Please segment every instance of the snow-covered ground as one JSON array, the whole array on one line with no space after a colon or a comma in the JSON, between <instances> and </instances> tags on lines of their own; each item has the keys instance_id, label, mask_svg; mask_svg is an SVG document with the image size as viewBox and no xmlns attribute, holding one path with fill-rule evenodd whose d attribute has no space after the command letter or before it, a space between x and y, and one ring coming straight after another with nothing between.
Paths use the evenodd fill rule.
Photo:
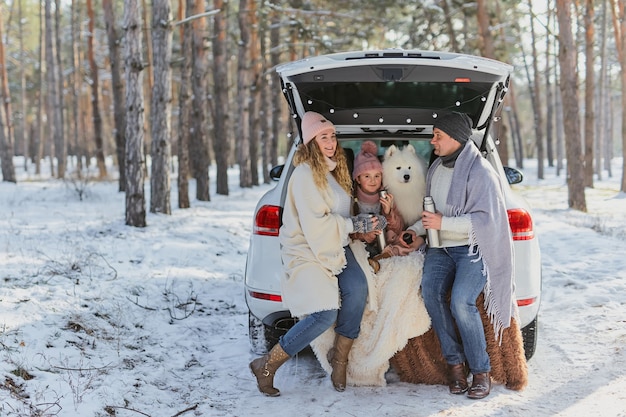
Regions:
<instances>
[{"instance_id":1,"label":"snow-covered ground","mask_svg":"<svg viewBox=\"0 0 626 417\"><path fill-rule=\"evenodd\" d=\"M515 187L532 203L543 259L543 291L537 351L529 363L529 386L519 393L496 385L488 398L478 401L448 394L445 386L425 386L399 382L391 373L387 387L348 388L344 393L335 392L326 374L309 353L294 358L279 370L275 381L283 395L270 399L259 394L247 363L255 356L249 351L247 313L243 292L244 268L255 203L272 185L244 189L238 188L238 171L230 170L230 197L212 195L212 202L192 201L192 209L173 209L172 216L148 214L146 229L124 226L124 194L117 192L117 182L72 183L37 177L18 168L19 184L0 183L0 416L78 416L82 417L139 416L480 416L626 416L626 196L619 192L622 162L614 161L614 177L600 181L587 191L588 214L567 209L567 188L563 177L556 177L553 168L546 168L546 179L537 181L533 161L526 161L525 182Z\"/></svg>"}]
</instances>

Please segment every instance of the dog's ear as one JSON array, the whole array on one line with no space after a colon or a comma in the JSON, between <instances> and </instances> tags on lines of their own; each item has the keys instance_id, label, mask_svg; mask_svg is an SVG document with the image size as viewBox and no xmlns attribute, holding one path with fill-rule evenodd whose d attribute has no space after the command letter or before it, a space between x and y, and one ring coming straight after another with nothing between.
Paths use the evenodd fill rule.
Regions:
<instances>
[{"instance_id":1,"label":"dog's ear","mask_svg":"<svg viewBox=\"0 0 626 417\"><path fill-rule=\"evenodd\" d=\"M414 154L416 154L416 151L413 145L412 144L408 144L403 148L406 150L408 150Z\"/></svg>"},{"instance_id":2,"label":"dog's ear","mask_svg":"<svg viewBox=\"0 0 626 417\"><path fill-rule=\"evenodd\" d=\"M385 157L385 159L392 156L397 150L396 146L394 145L390 145L386 150L384 155Z\"/></svg>"}]
</instances>

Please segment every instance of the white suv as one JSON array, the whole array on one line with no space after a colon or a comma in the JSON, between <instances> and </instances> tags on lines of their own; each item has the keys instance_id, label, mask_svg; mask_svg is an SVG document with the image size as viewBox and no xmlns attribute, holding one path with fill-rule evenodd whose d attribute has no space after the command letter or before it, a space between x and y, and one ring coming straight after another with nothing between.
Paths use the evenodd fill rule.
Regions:
<instances>
[{"instance_id":1,"label":"white suv","mask_svg":"<svg viewBox=\"0 0 626 417\"><path fill-rule=\"evenodd\" d=\"M522 174L515 169L502 166L490 131L497 120L503 98L506 94L512 67L501 62L469 55L413 50L383 50L340 53L309 58L278 66L277 71L281 79L282 89L298 127L303 114L309 110L321 113L335 124L339 141L349 157L357 153L363 140L374 140L378 145L381 156L390 144L401 146L411 143L428 161L431 156L432 125L434 118L451 111L465 112L472 118L474 131L473 138L484 156L502 176L506 185L522 182ZM281 276L283 272L278 237L287 186L293 167L292 160L296 147L301 141L297 135L284 165L272 168L271 175L278 184L261 198L256 208L245 273L245 296L249 311L249 333L253 351L261 353L276 343L279 336L296 322L281 299ZM510 225L514 239L516 291L527 360L534 354L537 338L537 318L540 302L542 275L540 250L528 204L508 186L505 190Z\"/></svg>"}]
</instances>

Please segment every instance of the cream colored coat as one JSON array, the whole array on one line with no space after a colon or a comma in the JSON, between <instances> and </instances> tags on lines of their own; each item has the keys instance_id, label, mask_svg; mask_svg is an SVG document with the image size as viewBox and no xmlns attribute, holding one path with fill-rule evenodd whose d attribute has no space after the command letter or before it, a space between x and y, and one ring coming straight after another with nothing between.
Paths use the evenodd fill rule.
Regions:
<instances>
[{"instance_id":1,"label":"cream colored coat","mask_svg":"<svg viewBox=\"0 0 626 417\"><path fill-rule=\"evenodd\" d=\"M348 234L352 229L350 219L332 211L336 196L329 187L324 190L319 190L313 181L313 172L307 164L301 164L295 168L288 185L283 215L283 224L280 230L281 255L285 272L282 281L282 289L283 301L295 317L301 317L315 312L340 308L340 300L338 284L336 276L346 267L346 259L343 247L349 244L359 264L366 274L370 291L368 302L369 309L376 309L375 291L372 291L374 277L367 261L367 255L363 242L350 242Z\"/></svg>"}]
</instances>

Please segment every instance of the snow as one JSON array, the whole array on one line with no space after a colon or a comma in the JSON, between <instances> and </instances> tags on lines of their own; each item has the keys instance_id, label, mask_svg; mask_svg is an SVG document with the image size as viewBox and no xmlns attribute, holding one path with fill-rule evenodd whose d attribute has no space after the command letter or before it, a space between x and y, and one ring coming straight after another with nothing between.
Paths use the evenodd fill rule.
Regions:
<instances>
[{"instance_id":1,"label":"snow","mask_svg":"<svg viewBox=\"0 0 626 417\"><path fill-rule=\"evenodd\" d=\"M243 293L243 277L254 206L272 184L241 190L236 169L229 170L230 196L211 195L211 202L192 201L192 208L184 210L173 207L171 216L148 213L146 229L124 226L125 198L114 181L63 182L18 169L18 184L0 182L0 373L0 416L157 416L496 416L626 416L626 196L619 192L621 161L614 160L614 177L596 181L595 188L586 190L588 214L568 209L566 181L547 166L544 180L537 180L533 161L526 160L525 182L514 187L531 202L543 259L543 297L539 320L539 340L535 356L529 362L529 386L520 393L495 384L490 397L477 401L448 394L447 387L402 383L390 372L387 387L352 387L338 394L311 354L301 354L279 369L275 382L283 395L272 399L259 394L247 364L253 359L247 335L247 310ZM211 172L213 194L215 173ZM178 201L175 189L171 201Z\"/></svg>"}]
</instances>

